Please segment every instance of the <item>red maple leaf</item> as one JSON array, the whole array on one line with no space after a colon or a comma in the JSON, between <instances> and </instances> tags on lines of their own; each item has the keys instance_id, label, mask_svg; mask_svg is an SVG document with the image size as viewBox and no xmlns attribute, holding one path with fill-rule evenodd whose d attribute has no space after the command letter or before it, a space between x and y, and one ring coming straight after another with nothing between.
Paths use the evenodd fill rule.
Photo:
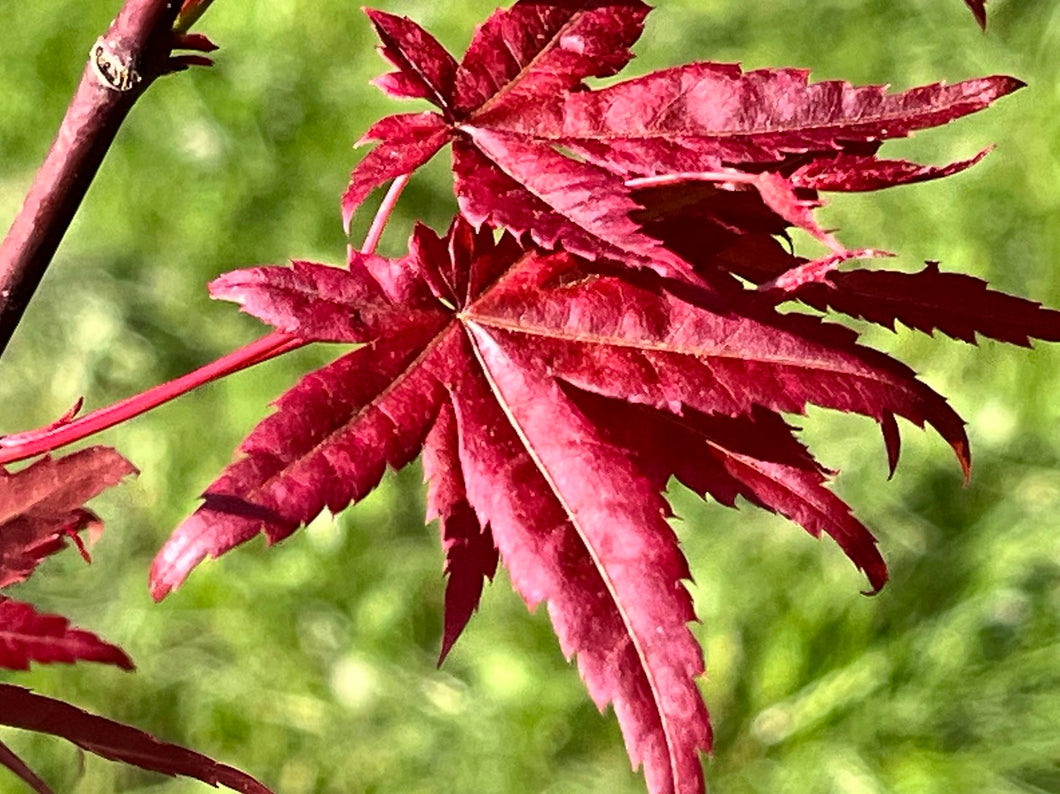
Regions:
<instances>
[{"instance_id":1,"label":"red maple leaf","mask_svg":"<svg viewBox=\"0 0 1060 794\"><path fill-rule=\"evenodd\" d=\"M57 459L46 457L13 474L0 466L0 588L26 580L43 559L64 547L68 538L73 540L87 561L88 555L78 533L87 528L98 531L102 525L98 518L84 507L84 503L137 470L112 448L92 447ZM27 669L30 662L71 662L86 660L115 664L125 669L133 669L132 661L121 649L100 639L92 633L75 628L62 616L40 614L30 605L0 595L0 666L9 669Z\"/></svg>"},{"instance_id":2,"label":"red maple leaf","mask_svg":"<svg viewBox=\"0 0 1060 794\"><path fill-rule=\"evenodd\" d=\"M112 448L93 447L56 459L45 457L13 474L0 466L0 588L23 581L30 576L42 559L64 547L67 537L75 542L83 555L87 555L78 533L86 529L99 529L101 525L98 518L83 506L87 501L137 470Z\"/></svg>"},{"instance_id":3,"label":"red maple leaf","mask_svg":"<svg viewBox=\"0 0 1060 794\"><path fill-rule=\"evenodd\" d=\"M374 489L387 466L402 467L424 449L429 480L428 514L441 517L451 583L444 650L449 647L475 606L484 577L492 574L497 548L514 584L531 606L545 599L566 654L577 654L582 674L597 704L614 703L634 761L643 761L653 790L695 791L701 781L696 750L709 747L709 730L694 680L702 670L701 654L685 624L694 616L681 580L688 577L660 492L670 474L731 506L737 494L835 538L878 590L887 577L872 536L824 486L825 473L794 439L777 411L802 411L808 402L874 417L889 430L895 414L936 427L967 465L967 443L959 417L903 365L857 344L854 334L811 317L777 315L768 301L748 291L746 305L738 310L707 290L521 244L506 233L497 242L488 228L476 233L459 217L446 239L418 227L403 261L353 254L347 270L297 261L292 268L260 268L226 274L211 285L214 296L238 300L248 312L299 338L364 343L361 347L309 376L279 400L276 411L243 442L242 456L206 492L204 505L177 530L156 559L150 579L156 598L177 586L197 563L263 533L276 543L327 508L337 511ZM617 435L611 427L655 427L643 437Z\"/></svg>"},{"instance_id":4,"label":"red maple leaf","mask_svg":"<svg viewBox=\"0 0 1060 794\"><path fill-rule=\"evenodd\" d=\"M614 75L626 65L648 9L638 0L519 2L481 24L460 64L415 22L369 10L394 71L376 82L393 96L428 100L439 110L380 120L364 137L379 142L354 171L342 204L346 221L375 186L417 169L449 141L453 144L456 195L461 211L444 237L418 226L398 260L352 252L345 269L304 262L227 273L211 285L211 293L301 340L356 343L356 349L301 380L241 445L241 456L205 491L203 505L176 530L151 567L151 593L161 599L199 564L261 534L280 542L324 510L339 511L374 490L387 467L399 468L423 453L428 519L439 518L448 575L442 657L463 630L500 558L529 607L545 601L564 652L573 657L595 703L614 706L633 764L642 764L652 792L701 792L700 751L710 750L711 729L696 683L703 657L687 625L694 617L683 581L689 577L662 493L670 477L731 507L740 497L835 540L878 591L888 575L872 534L826 486L831 473L816 462L781 415L816 405L869 416L881 425L892 470L899 453L898 416L940 432L968 474L968 446L961 418L905 365L858 343L855 332L811 315L777 311L787 300L970 339L978 332L1012 342L1060 338L1059 313L990 290L972 277L941 273L833 272L842 262L882 252L848 250L813 218L821 190L870 190L956 174L984 155L938 167L876 157L881 142L973 113L1022 85L1008 76L930 85L895 94L836 81L812 83L801 69L744 71L732 64L694 63L590 91L583 80ZM791 226L803 227L832 250L823 260L803 260L781 242Z\"/></svg>"},{"instance_id":5,"label":"red maple leaf","mask_svg":"<svg viewBox=\"0 0 1060 794\"><path fill-rule=\"evenodd\" d=\"M113 448L92 447L58 458L45 457L14 473L0 466L0 589L28 579L43 559L64 547L68 538L74 541L87 561L89 556L78 533L86 529L101 531L102 523L83 504L137 470ZM72 705L7 684L0 684L0 724L59 736L97 755L170 775L184 775L249 794L269 794L266 788L245 774L185 748L162 742L139 730L81 710ZM134 664L121 648L71 625L65 617L38 612L32 605L0 595L0 668L25 671L32 663L95 661L133 670ZM5 745L0 742L0 762L40 794L52 794L48 785Z\"/></svg>"}]
</instances>

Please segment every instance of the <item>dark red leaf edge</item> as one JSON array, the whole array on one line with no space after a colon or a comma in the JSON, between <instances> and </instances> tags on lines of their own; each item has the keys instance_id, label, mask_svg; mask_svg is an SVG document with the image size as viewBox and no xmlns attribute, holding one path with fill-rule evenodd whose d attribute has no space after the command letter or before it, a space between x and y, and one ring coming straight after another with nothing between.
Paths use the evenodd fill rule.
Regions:
<instances>
[{"instance_id":1,"label":"dark red leaf edge","mask_svg":"<svg viewBox=\"0 0 1060 794\"><path fill-rule=\"evenodd\" d=\"M992 150L988 147L971 158L940 166L927 166L907 161L895 160L881 160L873 156L840 154L831 159L821 158L798 168L791 176L792 183L798 188L813 190L843 192L857 192L870 191L942 178L958 173L976 164Z\"/></svg>"},{"instance_id":2,"label":"dark red leaf edge","mask_svg":"<svg viewBox=\"0 0 1060 794\"><path fill-rule=\"evenodd\" d=\"M113 761L123 762L148 770L168 775L194 778L214 786L221 785L243 794L273 794L268 788L247 774L181 746L161 741L151 735L132 727L85 711L62 701L37 694L27 689L7 684L0 684L0 724L60 737L87 751Z\"/></svg>"},{"instance_id":3,"label":"dark red leaf edge","mask_svg":"<svg viewBox=\"0 0 1060 794\"><path fill-rule=\"evenodd\" d=\"M498 552L489 525L483 526L468 500L460 462L456 417L449 402L442 405L436 421L425 441L422 454L424 475L428 485L426 521L439 520L448 578L445 595L444 626L438 664L441 665L479 604L484 580L492 580L498 564Z\"/></svg>"},{"instance_id":4,"label":"dark red leaf edge","mask_svg":"<svg viewBox=\"0 0 1060 794\"><path fill-rule=\"evenodd\" d=\"M40 663L90 661L115 665L125 670L134 670L134 664L122 649L101 639L93 633L72 627L66 618L56 615L40 613L30 604L0 596L0 667L12 670L28 670L31 662Z\"/></svg>"},{"instance_id":5,"label":"dark red leaf edge","mask_svg":"<svg viewBox=\"0 0 1060 794\"><path fill-rule=\"evenodd\" d=\"M1047 341L1060 341L1060 311L1045 308L1038 302L990 289L986 281L967 274L941 271L937 262L928 262L922 270L912 273L882 270L857 270L830 274L824 282L800 286L792 296L818 309L829 309L866 320L894 331L896 321L928 335L936 329L955 339L974 344L977 334L1013 345L1031 347L1031 337Z\"/></svg>"}]
</instances>

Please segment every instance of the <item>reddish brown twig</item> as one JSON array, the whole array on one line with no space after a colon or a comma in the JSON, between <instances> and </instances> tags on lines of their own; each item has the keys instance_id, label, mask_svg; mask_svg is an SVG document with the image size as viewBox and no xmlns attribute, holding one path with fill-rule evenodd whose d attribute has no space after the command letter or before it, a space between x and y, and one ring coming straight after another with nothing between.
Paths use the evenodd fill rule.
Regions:
<instances>
[{"instance_id":1,"label":"reddish brown twig","mask_svg":"<svg viewBox=\"0 0 1060 794\"><path fill-rule=\"evenodd\" d=\"M185 64L170 64L172 48L183 43L173 35L173 25L181 6L181 0L128 0L105 34L94 44L80 82L55 139L0 249L0 355L9 341L116 134L131 107L157 77Z\"/></svg>"}]
</instances>

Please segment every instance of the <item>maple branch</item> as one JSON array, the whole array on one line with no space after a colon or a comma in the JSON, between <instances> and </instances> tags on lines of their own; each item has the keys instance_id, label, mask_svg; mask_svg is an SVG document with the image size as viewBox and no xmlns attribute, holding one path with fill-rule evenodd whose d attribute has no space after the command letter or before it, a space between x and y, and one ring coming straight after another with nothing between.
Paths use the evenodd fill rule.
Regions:
<instances>
[{"instance_id":1,"label":"maple branch","mask_svg":"<svg viewBox=\"0 0 1060 794\"><path fill-rule=\"evenodd\" d=\"M181 6L180 0L127 0L105 34L92 47L83 74L53 143L0 249L0 350L2 354L49 265L60 242L124 120L134 103L159 76L192 63L206 61L196 55L170 61L171 50L182 41L173 34L173 25Z\"/></svg>"}]
</instances>

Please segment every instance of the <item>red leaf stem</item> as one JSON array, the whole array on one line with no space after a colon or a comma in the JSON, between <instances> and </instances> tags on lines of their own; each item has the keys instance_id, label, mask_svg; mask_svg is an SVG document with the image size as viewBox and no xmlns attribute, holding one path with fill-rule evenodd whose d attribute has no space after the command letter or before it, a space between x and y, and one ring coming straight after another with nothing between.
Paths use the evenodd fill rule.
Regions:
<instances>
[{"instance_id":1,"label":"red leaf stem","mask_svg":"<svg viewBox=\"0 0 1060 794\"><path fill-rule=\"evenodd\" d=\"M179 34L185 33L192 27L211 5L214 0L184 0L181 8L173 27L174 31Z\"/></svg>"},{"instance_id":2,"label":"red leaf stem","mask_svg":"<svg viewBox=\"0 0 1060 794\"><path fill-rule=\"evenodd\" d=\"M0 464L13 462L51 451L101 432L172 400L197 387L304 346L306 342L285 333L271 333L192 372L64 424L40 430L36 430L0 437Z\"/></svg>"},{"instance_id":3,"label":"red leaf stem","mask_svg":"<svg viewBox=\"0 0 1060 794\"><path fill-rule=\"evenodd\" d=\"M411 176L411 172L398 177L393 181L380 206L366 236L361 252L369 255L375 251L390 216Z\"/></svg>"},{"instance_id":4,"label":"red leaf stem","mask_svg":"<svg viewBox=\"0 0 1060 794\"><path fill-rule=\"evenodd\" d=\"M205 384L300 348L310 342L286 333L274 332L183 376L78 418L73 418L81 406L81 401L57 420L41 428L0 437L0 464L18 461L57 449L103 431L155 408ZM395 179L378 210L360 252L369 257L374 251L398 199L410 176L404 175Z\"/></svg>"}]
</instances>

